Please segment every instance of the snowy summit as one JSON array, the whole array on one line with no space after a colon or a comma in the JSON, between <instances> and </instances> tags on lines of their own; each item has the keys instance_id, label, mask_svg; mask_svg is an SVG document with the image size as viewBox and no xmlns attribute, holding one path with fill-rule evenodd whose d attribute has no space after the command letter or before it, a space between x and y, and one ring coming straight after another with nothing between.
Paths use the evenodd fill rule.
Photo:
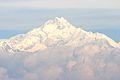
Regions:
<instances>
[{"instance_id":1,"label":"snowy summit","mask_svg":"<svg viewBox=\"0 0 120 80\"><path fill-rule=\"evenodd\" d=\"M106 36L106 35L99 33L88 32L72 25L66 20L63 18L55 18L55 19L47 21L46 23L39 27L34 29L31 31L25 34L20 34L9 39L5 39L5 40L1 39L0 42L0 80L120 80L120 43L118 43Z\"/></svg>"},{"instance_id":2,"label":"snowy summit","mask_svg":"<svg viewBox=\"0 0 120 80\"><path fill-rule=\"evenodd\" d=\"M47 21L47 22L38 28L36 28L29 32L25 34L22 34L18 35L6 40L2 40L0 41L0 45L3 50L6 50L10 52L22 51L29 52L34 52L43 50L49 48L47 47L64 46L69 46L73 47L82 46L86 44L91 44L96 43L96 45L102 46L111 47L115 48L120 49L120 45L105 35L100 33L94 33L85 31L72 25L66 20L62 17L60 18L56 17L55 19Z\"/></svg>"}]
</instances>

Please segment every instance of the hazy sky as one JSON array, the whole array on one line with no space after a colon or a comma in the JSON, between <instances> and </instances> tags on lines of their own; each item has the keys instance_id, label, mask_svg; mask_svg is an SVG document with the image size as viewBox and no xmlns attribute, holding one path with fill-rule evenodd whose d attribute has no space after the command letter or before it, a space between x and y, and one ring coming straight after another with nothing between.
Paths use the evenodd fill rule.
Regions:
<instances>
[{"instance_id":1,"label":"hazy sky","mask_svg":"<svg viewBox=\"0 0 120 80\"><path fill-rule=\"evenodd\" d=\"M26 27L26 28L31 29L28 27L35 26L42 24L40 21L42 20L44 21L58 16L62 17L62 16L68 19L74 21L71 23L74 23L76 19L77 21L78 22L85 22L84 19L89 20L91 21L88 24L87 22L84 24L91 26L97 25L95 26L98 28L100 28L101 27L97 27L98 23L99 24L104 27L111 27L111 25L118 28L118 25L120 25L120 4L119 6L120 0L0 0L0 29L15 29L17 28L22 29ZM61 10L61 11L58 9L72 9L71 11ZM93 20L94 17L98 17L98 18ZM34 23L35 21L38 22L39 19L39 23ZM77 9L75 12L74 9ZM83 11L83 10L87 10L88 11ZM108 11L105 9L109 9ZM104 20L102 19L100 18L104 18ZM105 25L109 23L109 25ZM104 26L101 24L105 24ZM78 18L75 19L75 17L76 17ZM77 23L74 24L78 25ZM51 10L54 9L56 10ZM101 10L103 11L98 11ZM90 10L91 9L93 10ZM95 9L97 10L94 10ZM98 19L99 18L101 19Z\"/></svg>"},{"instance_id":2,"label":"hazy sky","mask_svg":"<svg viewBox=\"0 0 120 80\"><path fill-rule=\"evenodd\" d=\"M38 27L48 20L50 19L54 19L56 17L63 17L68 20L72 24L78 27L80 27L84 29L89 29L94 31L99 30L96 32L100 32L98 31L105 33L110 36L117 40L120 34L120 0L0 0L0 38L4 38L12 36L19 33L18 29L19 30L21 30L21 34L25 29L25 32L29 32L27 31L34 29L32 28ZM3 31L6 30L8 31ZM9 31L12 30L11 32ZM15 31L16 30L18 31ZM117 36L114 36L115 35Z\"/></svg>"},{"instance_id":3,"label":"hazy sky","mask_svg":"<svg viewBox=\"0 0 120 80\"><path fill-rule=\"evenodd\" d=\"M93 9L97 8L101 8L114 9L120 9L120 4L119 6L120 0L0 0L0 7L13 8L93 8L91 9L95 8Z\"/></svg>"}]
</instances>

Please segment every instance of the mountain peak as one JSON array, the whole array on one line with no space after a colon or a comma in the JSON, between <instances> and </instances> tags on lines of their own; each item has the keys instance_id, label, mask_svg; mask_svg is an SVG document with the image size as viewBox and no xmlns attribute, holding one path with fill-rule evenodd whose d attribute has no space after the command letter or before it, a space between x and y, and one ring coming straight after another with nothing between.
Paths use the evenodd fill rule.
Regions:
<instances>
[{"instance_id":1,"label":"mountain peak","mask_svg":"<svg viewBox=\"0 0 120 80\"><path fill-rule=\"evenodd\" d=\"M26 34L18 35L9 39L5 41L0 41L1 46L5 44L6 45L10 47L10 49L22 51L26 51L31 52L31 51L33 52L39 50L43 50L47 48L47 47L56 46L54 47L59 46L78 46L95 42L96 43L97 43L96 45L100 43L101 44L102 42L105 46L105 44L109 46L115 47L116 48L120 48L120 46L114 41L108 37L103 34L97 33L88 32L83 30L79 28L77 28L69 23L67 20L62 17L56 17L55 19L51 20L49 20L44 24L38 28L36 28ZM99 43L97 42L100 41Z\"/></svg>"},{"instance_id":2,"label":"mountain peak","mask_svg":"<svg viewBox=\"0 0 120 80\"><path fill-rule=\"evenodd\" d=\"M69 23L67 20L62 17L56 17L55 19L47 21L46 24L56 23L56 24L60 23L58 24L63 23Z\"/></svg>"},{"instance_id":3,"label":"mountain peak","mask_svg":"<svg viewBox=\"0 0 120 80\"><path fill-rule=\"evenodd\" d=\"M67 22L67 20L65 18L61 17L56 17L55 19L60 22Z\"/></svg>"},{"instance_id":4,"label":"mountain peak","mask_svg":"<svg viewBox=\"0 0 120 80\"><path fill-rule=\"evenodd\" d=\"M41 29L47 33L51 33L52 31L52 33L58 31L58 32L61 31L65 31L66 30L67 31L71 29L76 28L70 24L67 20L62 17L58 18L60 17L56 17L56 18L52 20L48 20L42 27L39 28L43 28Z\"/></svg>"},{"instance_id":5,"label":"mountain peak","mask_svg":"<svg viewBox=\"0 0 120 80\"><path fill-rule=\"evenodd\" d=\"M67 26L71 25L67 20L62 17L58 18L60 17L56 17L55 19L49 20L44 24L47 25L52 25L50 24L58 26L60 28L61 26L61 29L63 25L64 27Z\"/></svg>"}]
</instances>

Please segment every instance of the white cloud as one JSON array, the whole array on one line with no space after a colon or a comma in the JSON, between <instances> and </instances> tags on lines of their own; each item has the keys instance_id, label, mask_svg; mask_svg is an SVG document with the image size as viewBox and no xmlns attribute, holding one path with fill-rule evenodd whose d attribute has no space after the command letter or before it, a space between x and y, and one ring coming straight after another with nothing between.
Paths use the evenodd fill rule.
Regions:
<instances>
[{"instance_id":1,"label":"white cloud","mask_svg":"<svg viewBox=\"0 0 120 80\"><path fill-rule=\"evenodd\" d=\"M24 65L26 68L30 68L35 67L38 63L37 59L38 58L34 57L34 55L32 56L28 56L24 61Z\"/></svg>"},{"instance_id":2,"label":"white cloud","mask_svg":"<svg viewBox=\"0 0 120 80\"><path fill-rule=\"evenodd\" d=\"M78 63L75 61L69 61L67 65L68 70L71 71L72 71L73 67Z\"/></svg>"},{"instance_id":3,"label":"white cloud","mask_svg":"<svg viewBox=\"0 0 120 80\"><path fill-rule=\"evenodd\" d=\"M6 80L8 78L7 71L5 68L0 67L0 80Z\"/></svg>"},{"instance_id":4,"label":"white cloud","mask_svg":"<svg viewBox=\"0 0 120 80\"><path fill-rule=\"evenodd\" d=\"M62 68L57 66L51 66L49 67L44 69L42 73L42 76L44 80L59 80L63 72Z\"/></svg>"},{"instance_id":5,"label":"white cloud","mask_svg":"<svg viewBox=\"0 0 120 80\"><path fill-rule=\"evenodd\" d=\"M37 76L40 76L35 73L26 73L24 77L24 80L39 80L39 77Z\"/></svg>"}]
</instances>

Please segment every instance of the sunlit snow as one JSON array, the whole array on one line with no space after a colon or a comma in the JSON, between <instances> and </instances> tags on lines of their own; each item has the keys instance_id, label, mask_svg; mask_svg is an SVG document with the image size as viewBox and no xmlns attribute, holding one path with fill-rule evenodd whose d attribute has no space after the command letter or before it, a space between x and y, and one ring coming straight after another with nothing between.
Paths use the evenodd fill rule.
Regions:
<instances>
[{"instance_id":1,"label":"sunlit snow","mask_svg":"<svg viewBox=\"0 0 120 80\"><path fill-rule=\"evenodd\" d=\"M21 34L5 40L0 39L0 80L120 80L120 44L111 39L105 35L100 33L87 32L87 31L80 29L82 28L77 28L69 23L68 21L63 18L57 18L59 17L56 18L48 21L44 24L38 28L36 28L29 32L25 34Z\"/></svg>"}]
</instances>

